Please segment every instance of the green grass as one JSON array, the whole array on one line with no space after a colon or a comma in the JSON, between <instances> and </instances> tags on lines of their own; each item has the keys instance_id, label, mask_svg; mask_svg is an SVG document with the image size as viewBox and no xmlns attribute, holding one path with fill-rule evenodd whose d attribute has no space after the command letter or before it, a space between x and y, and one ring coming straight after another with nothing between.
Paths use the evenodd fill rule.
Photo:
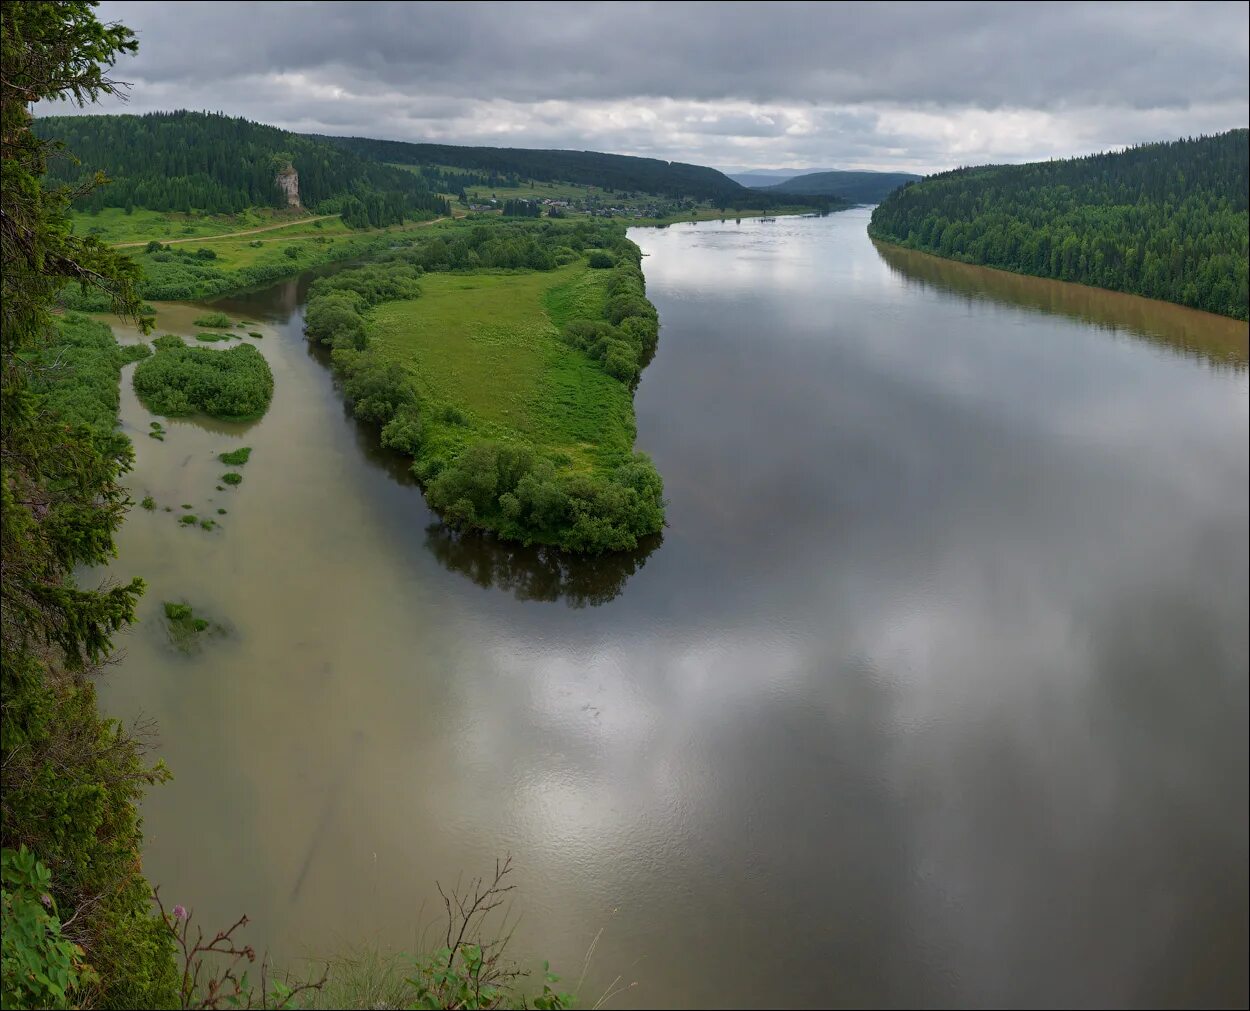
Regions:
<instances>
[{"instance_id":1,"label":"green grass","mask_svg":"<svg viewBox=\"0 0 1250 1011\"><path fill-rule=\"evenodd\" d=\"M202 617L196 617L190 604L165 601L162 606L167 630L174 645L183 653L190 653L199 648L199 635L211 629L213 623Z\"/></svg>"},{"instance_id":2,"label":"green grass","mask_svg":"<svg viewBox=\"0 0 1250 1011\"><path fill-rule=\"evenodd\" d=\"M240 466L247 463L252 451L250 447L242 447L236 450L219 454L218 459L223 463L229 466Z\"/></svg>"},{"instance_id":3,"label":"green grass","mask_svg":"<svg viewBox=\"0 0 1250 1011\"><path fill-rule=\"evenodd\" d=\"M221 479L226 485L236 486L240 484L242 480L242 475L236 472L229 472L222 475Z\"/></svg>"},{"instance_id":4,"label":"green grass","mask_svg":"<svg viewBox=\"0 0 1250 1011\"><path fill-rule=\"evenodd\" d=\"M209 328L218 328L231 326L232 322L229 316L223 312L217 311L211 311L199 317L194 321L194 325Z\"/></svg>"},{"instance_id":5,"label":"green grass","mask_svg":"<svg viewBox=\"0 0 1250 1011\"><path fill-rule=\"evenodd\" d=\"M394 235L431 227L431 222L410 222L380 230L349 230L338 218L321 221L322 229L306 224L260 235L183 244L152 252L141 246L123 251L141 267L144 277L141 287L145 297L163 300L180 300L211 297L291 275L317 265L360 256L386 249ZM202 259L195 255L201 249L212 251L212 258ZM295 250L296 256L288 256L288 250Z\"/></svg>"},{"instance_id":6,"label":"green grass","mask_svg":"<svg viewBox=\"0 0 1250 1011\"><path fill-rule=\"evenodd\" d=\"M592 271L581 261L550 272L431 274L421 280L422 298L381 304L375 311L370 332L379 355L404 367L425 402L462 411L475 433L492 439L519 436L539 447L567 454L577 469L618 461L631 450L635 430L630 390L559 339L558 326L576 316L597 316L603 304L603 272Z\"/></svg>"},{"instance_id":7,"label":"green grass","mask_svg":"<svg viewBox=\"0 0 1250 1011\"><path fill-rule=\"evenodd\" d=\"M74 232L81 235L93 235L108 244L195 239L209 239L224 234L274 226L285 226L270 233L260 233L256 238L303 233L345 231L346 227L338 218L321 221L322 228L318 231L305 213L265 208L254 208L236 215L212 215L136 209L129 215L121 208L105 208L96 213L74 212L71 219Z\"/></svg>"}]
</instances>

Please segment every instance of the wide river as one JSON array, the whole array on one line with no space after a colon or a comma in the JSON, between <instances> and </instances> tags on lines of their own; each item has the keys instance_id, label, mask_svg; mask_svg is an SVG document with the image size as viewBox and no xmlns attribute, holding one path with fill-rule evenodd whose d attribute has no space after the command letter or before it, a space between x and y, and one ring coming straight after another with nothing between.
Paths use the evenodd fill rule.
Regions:
<instances>
[{"instance_id":1,"label":"wide river","mask_svg":"<svg viewBox=\"0 0 1250 1011\"><path fill-rule=\"evenodd\" d=\"M130 514L110 576L142 575L151 587L101 692L110 713L156 720L159 752L176 775L145 802L147 875L212 926L249 914L252 941L283 962L369 943L409 950L439 939L436 883L487 871L507 852L515 862L516 955L550 961L573 984L599 935L580 993L587 1007L617 978L630 988L611 1006L1244 1005L1247 1000L1248 398L1245 325L1136 298L953 264L871 243L859 209L825 218L692 224L633 232L663 325L660 348L637 390L638 440L666 478L669 528L638 556L577 564L447 534L374 434L348 417L322 358L300 336L305 279L216 305L258 326L277 381L272 410L251 427L172 421L164 443L144 437L151 419L124 383L123 422L138 447L132 489L160 507ZM163 600L184 600L229 629L189 658L172 649L159 616ZM254 447L239 488L217 491L218 451ZM193 333L194 307L165 306L160 326ZM177 524L184 503L222 523L212 532Z\"/></svg>"}]
</instances>

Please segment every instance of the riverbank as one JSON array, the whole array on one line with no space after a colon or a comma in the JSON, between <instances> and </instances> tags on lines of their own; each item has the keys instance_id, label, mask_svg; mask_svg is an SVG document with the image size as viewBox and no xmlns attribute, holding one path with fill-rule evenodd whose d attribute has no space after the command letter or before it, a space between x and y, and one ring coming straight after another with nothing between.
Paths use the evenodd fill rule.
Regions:
<instances>
[{"instance_id":1,"label":"riverbank","mask_svg":"<svg viewBox=\"0 0 1250 1011\"><path fill-rule=\"evenodd\" d=\"M959 260L877 239L871 240L882 260L906 280L1016 306L1030 306L1045 313L1060 314L1157 342L1161 345L1206 359L1213 364L1245 369L1248 359L1247 325L1243 321L1158 299L1074 282L1064 281Z\"/></svg>"}]
</instances>

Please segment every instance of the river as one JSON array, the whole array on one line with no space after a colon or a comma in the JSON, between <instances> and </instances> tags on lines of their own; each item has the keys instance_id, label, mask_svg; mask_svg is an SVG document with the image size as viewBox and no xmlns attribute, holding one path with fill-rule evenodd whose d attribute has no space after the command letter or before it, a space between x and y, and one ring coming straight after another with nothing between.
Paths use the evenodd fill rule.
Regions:
<instances>
[{"instance_id":1,"label":"river","mask_svg":"<svg viewBox=\"0 0 1250 1011\"><path fill-rule=\"evenodd\" d=\"M250 427L170 420L164 443L145 437L151 418L124 383L122 418L138 449L131 487L159 504L127 518L110 576L143 575L150 588L101 689L109 713L156 720L158 750L176 776L144 802L147 875L212 926L249 914L252 941L285 962L366 943L409 949L438 942L436 882L487 871L504 852L515 859L516 954L550 961L572 983L601 930L581 991L587 1006L617 978L632 987L611 1006L1244 1005L1247 999L1248 396L1245 325L1145 300L955 264L871 243L861 209L823 218L689 224L633 233L664 329L636 396L640 443L666 478L669 528L636 555L580 564L447 533L373 433L347 416L321 355L299 335L306 279L215 304L258 328L277 383L271 411ZM160 601L184 599L227 629L189 657L169 646ZM217 452L254 447L239 488L217 491ZM161 306L160 327L193 332L194 306ZM222 523L212 532L177 524L182 503Z\"/></svg>"}]
</instances>

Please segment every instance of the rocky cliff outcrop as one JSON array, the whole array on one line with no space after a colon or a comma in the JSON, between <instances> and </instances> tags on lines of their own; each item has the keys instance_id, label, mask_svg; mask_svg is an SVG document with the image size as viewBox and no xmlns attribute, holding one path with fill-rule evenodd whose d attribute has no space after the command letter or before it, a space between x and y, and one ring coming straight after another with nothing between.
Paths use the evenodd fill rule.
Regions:
<instances>
[{"instance_id":1,"label":"rocky cliff outcrop","mask_svg":"<svg viewBox=\"0 0 1250 1011\"><path fill-rule=\"evenodd\" d=\"M275 182L285 195L288 206L297 208L301 207L298 175L293 165L288 164L277 173Z\"/></svg>"}]
</instances>

